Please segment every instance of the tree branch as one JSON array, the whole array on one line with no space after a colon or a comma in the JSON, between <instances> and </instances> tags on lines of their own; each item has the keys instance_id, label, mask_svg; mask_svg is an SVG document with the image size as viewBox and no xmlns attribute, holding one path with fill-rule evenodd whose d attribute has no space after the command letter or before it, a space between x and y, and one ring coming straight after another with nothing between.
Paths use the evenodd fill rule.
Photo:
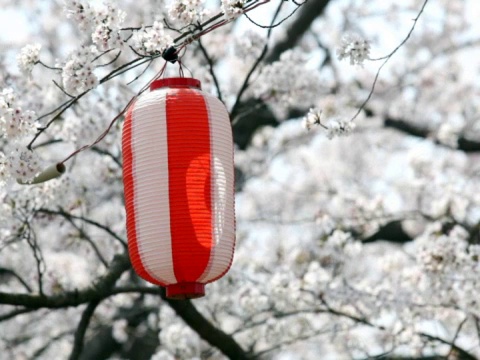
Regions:
<instances>
[{"instance_id":1,"label":"tree branch","mask_svg":"<svg viewBox=\"0 0 480 360\"><path fill-rule=\"evenodd\" d=\"M14 271L10 269L6 268L0 267L0 280L2 276L3 277L12 277L18 280L25 288L28 292L32 292L32 289L24 279Z\"/></svg>"},{"instance_id":2,"label":"tree branch","mask_svg":"<svg viewBox=\"0 0 480 360\"><path fill-rule=\"evenodd\" d=\"M422 127L401 119L395 119L390 117L386 117L384 121L383 126L388 128L392 128L399 131L412 136L423 138L427 138L432 137L429 129ZM464 136L460 136L458 140L458 144L457 149L467 153L480 152L480 141L469 139ZM437 141L436 140L436 144L443 145Z\"/></svg>"},{"instance_id":3,"label":"tree branch","mask_svg":"<svg viewBox=\"0 0 480 360\"><path fill-rule=\"evenodd\" d=\"M248 87L249 78L261 61L268 64L278 60L283 52L294 47L309 28L315 19L321 15L330 1L331 0L309 0L304 3L286 32L287 36L271 47L270 52L266 52L270 49L266 46L263 50L266 54L261 54L259 58L250 71L245 80L237 96L236 102L231 111L231 117L234 121L233 128L234 141L241 149L245 149L250 142L250 140L258 128L268 125L276 127L279 123L274 115L265 103L261 100L252 98L240 101L243 94ZM296 111L292 108L292 114Z\"/></svg>"},{"instance_id":4,"label":"tree branch","mask_svg":"<svg viewBox=\"0 0 480 360\"><path fill-rule=\"evenodd\" d=\"M79 359L79 357L82 351L83 347L85 334L91 319L96 308L100 302L99 300L94 300L88 304L84 312L83 313L75 334L73 348L69 358L69 360L75 360Z\"/></svg>"},{"instance_id":5,"label":"tree branch","mask_svg":"<svg viewBox=\"0 0 480 360\"><path fill-rule=\"evenodd\" d=\"M374 242L379 240L383 240L398 243L403 243L408 242L414 240L411 236L404 231L402 224L402 220L393 220L383 225L373 234L367 237L362 239L362 243L367 243Z\"/></svg>"},{"instance_id":6,"label":"tree branch","mask_svg":"<svg viewBox=\"0 0 480 360\"><path fill-rule=\"evenodd\" d=\"M213 346L217 347L222 353L232 360L244 360L250 357L234 339L234 338L211 324L194 306L189 300L170 300L165 298L163 293L162 297L189 326L203 339Z\"/></svg>"},{"instance_id":7,"label":"tree branch","mask_svg":"<svg viewBox=\"0 0 480 360\"><path fill-rule=\"evenodd\" d=\"M102 277L94 284L88 288L80 291L77 290L65 292L61 294L49 296L41 295L20 294L18 293L15 294L0 292L0 304L20 306L31 309L48 308L61 308L80 305L89 302L101 300L110 295L110 290L123 272L130 268L130 262L127 255L116 255L113 260L109 268L109 272Z\"/></svg>"},{"instance_id":8,"label":"tree branch","mask_svg":"<svg viewBox=\"0 0 480 360\"><path fill-rule=\"evenodd\" d=\"M61 209L56 211L47 209L38 209L36 213L40 213L50 215L55 215L64 217L67 221L71 221L73 219L79 220L103 230L113 237L115 239L120 242L122 246L126 249L127 245L126 241L117 234L111 230L108 226L103 225L93 220L80 216L73 215Z\"/></svg>"},{"instance_id":9,"label":"tree branch","mask_svg":"<svg viewBox=\"0 0 480 360\"><path fill-rule=\"evenodd\" d=\"M437 341L443 344L445 344L451 346L451 348L449 354L453 352L458 356L454 358L456 358L464 360L477 360L477 358L465 350L459 347L453 343L449 341L436 336L431 335L424 333L420 333L421 336L427 338L427 339Z\"/></svg>"},{"instance_id":10,"label":"tree branch","mask_svg":"<svg viewBox=\"0 0 480 360\"><path fill-rule=\"evenodd\" d=\"M219 100L223 102L222 94L218 80L214 70L214 63L213 59L209 54L206 49L203 45L200 38L199 40L198 38L198 45L204 57L208 64L210 73L214 82L215 88L216 88Z\"/></svg>"},{"instance_id":11,"label":"tree branch","mask_svg":"<svg viewBox=\"0 0 480 360\"><path fill-rule=\"evenodd\" d=\"M315 19L321 15L328 4L329 4L330 0L308 0L301 8L298 12L298 14L293 22L286 31L288 35L283 39L276 43L267 56L265 60L266 63L271 63L278 60L283 52L294 47L304 34L308 30Z\"/></svg>"}]
</instances>

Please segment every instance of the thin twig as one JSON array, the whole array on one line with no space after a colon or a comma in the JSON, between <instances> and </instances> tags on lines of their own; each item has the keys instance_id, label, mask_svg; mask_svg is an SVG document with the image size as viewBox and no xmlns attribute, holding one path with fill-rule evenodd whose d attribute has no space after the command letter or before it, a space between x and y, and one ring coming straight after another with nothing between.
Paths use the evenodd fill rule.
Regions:
<instances>
[{"instance_id":1,"label":"thin twig","mask_svg":"<svg viewBox=\"0 0 480 360\"><path fill-rule=\"evenodd\" d=\"M468 316L466 316L461 322L458 327L451 342L451 345L450 350L446 357L448 359L450 359L453 354L455 350L455 343L458 337L463 326L466 322L468 320Z\"/></svg>"},{"instance_id":2,"label":"thin twig","mask_svg":"<svg viewBox=\"0 0 480 360\"><path fill-rule=\"evenodd\" d=\"M293 16L303 3L302 4L298 4L294 2L297 6L291 13L277 23L275 24L266 25L262 25L256 22L248 16L249 15L245 13L244 16L253 24L261 28L268 29L278 27L291 17Z\"/></svg>"},{"instance_id":3,"label":"thin twig","mask_svg":"<svg viewBox=\"0 0 480 360\"><path fill-rule=\"evenodd\" d=\"M3 275L9 275L13 277L19 281L28 292L32 292L32 289L24 279L14 271L10 269L6 268L1 268L0 266L0 276Z\"/></svg>"},{"instance_id":4,"label":"thin twig","mask_svg":"<svg viewBox=\"0 0 480 360\"><path fill-rule=\"evenodd\" d=\"M219 100L223 102L222 95L218 80L215 73L213 60L203 45L200 39L198 39L198 41L199 47L205 58L206 59L209 66L209 71L213 79L218 95Z\"/></svg>"},{"instance_id":5,"label":"thin twig","mask_svg":"<svg viewBox=\"0 0 480 360\"><path fill-rule=\"evenodd\" d=\"M56 87L62 91L65 95L72 99L74 98L74 96L70 94L61 86L55 81L57 80L52 79L52 81Z\"/></svg>"},{"instance_id":6,"label":"thin twig","mask_svg":"<svg viewBox=\"0 0 480 360\"><path fill-rule=\"evenodd\" d=\"M267 32L267 36L265 44L263 49L261 53L252 66L247 75L236 97L236 100L232 108L231 113L231 117L232 121L234 120L239 108L240 104L241 98L244 93L248 88L250 84L249 83L251 77L261 62L265 57L268 51L268 42L270 38L272 32L272 28L269 28ZM272 19L271 24L273 24L280 12L283 5L283 0L278 6L276 11Z\"/></svg>"},{"instance_id":7,"label":"thin twig","mask_svg":"<svg viewBox=\"0 0 480 360\"><path fill-rule=\"evenodd\" d=\"M77 225L71 217L65 217L70 224L77 230L82 238L89 243L100 262L104 265L105 268L108 268L108 263L101 253L99 249L91 238L81 227Z\"/></svg>"},{"instance_id":8,"label":"thin twig","mask_svg":"<svg viewBox=\"0 0 480 360\"><path fill-rule=\"evenodd\" d=\"M142 72L138 75L132 80L127 83L127 85L129 85L136 81L142 76L143 76L150 67L153 62L153 60L150 60L147 64L147 65Z\"/></svg>"},{"instance_id":9,"label":"thin twig","mask_svg":"<svg viewBox=\"0 0 480 360\"><path fill-rule=\"evenodd\" d=\"M386 64L392 57L406 42L409 39L415 28L417 23L425 8L425 7L429 0L425 0L418 14L413 20L414 22L407 35L397 47L389 54L383 57L376 59L372 59L372 61L381 60L385 60L378 69L373 82L369 93L367 97L358 109L354 116L352 117L350 121L354 121L358 116L362 112L372 96L380 73L382 69Z\"/></svg>"},{"instance_id":10,"label":"thin twig","mask_svg":"<svg viewBox=\"0 0 480 360\"><path fill-rule=\"evenodd\" d=\"M114 63L120 56L122 51L120 49L119 51L112 60L104 64L97 65L97 67L105 67L110 65Z\"/></svg>"},{"instance_id":11,"label":"thin twig","mask_svg":"<svg viewBox=\"0 0 480 360\"><path fill-rule=\"evenodd\" d=\"M39 246L36 239L36 234L32 229L28 221L25 221L23 225L25 228L24 238L31 249L36 262L37 278L38 292L39 290L40 295L43 295L43 277L45 265L43 255Z\"/></svg>"},{"instance_id":12,"label":"thin twig","mask_svg":"<svg viewBox=\"0 0 480 360\"><path fill-rule=\"evenodd\" d=\"M56 211L48 209L42 209L37 209L37 213L45 214L50 215L55 215L64 217L66 220L73 219L80 220L86 223L94 226L105 231L115 239L120 242L125 249L127 245L124 239L122 238L108 227L88 218L81 216L74 215L67 212L62 209Z\"/></svg>"},{"instance_id":13,"label":"thin twig","mask_svg":"<svg viewBox=\"0 0 480 360\"><path fill-rule=\"evenodd\" d=\"M11 312L1 315L0 316L0 322L9 320L19 315L20 315L35 311L37 309L33 309L23 308L22 309L18 309L14 310Z\"/></svg>"}]
</instances>

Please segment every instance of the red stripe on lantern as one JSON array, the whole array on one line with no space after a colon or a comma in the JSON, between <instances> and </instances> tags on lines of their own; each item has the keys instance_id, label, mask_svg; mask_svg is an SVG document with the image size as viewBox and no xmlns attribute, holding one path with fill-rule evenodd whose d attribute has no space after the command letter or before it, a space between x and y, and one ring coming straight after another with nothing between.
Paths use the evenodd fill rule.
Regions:
<instances>
[{"instance_id":1,"label":"red stripe on lantern","mask_svg":"<svg viewBox=\"0 0 480 360\"><path fill-rule=\"evenodd\" d=\"M210 134L207 110L203 97L190 90L185 90L167 96L166 108L167 118L169 183L171 239L175 277L179 283L186 282L196 282L203 273L209 261L212 237L211 196L211 185Z\"/></svg>"}]
</instances>

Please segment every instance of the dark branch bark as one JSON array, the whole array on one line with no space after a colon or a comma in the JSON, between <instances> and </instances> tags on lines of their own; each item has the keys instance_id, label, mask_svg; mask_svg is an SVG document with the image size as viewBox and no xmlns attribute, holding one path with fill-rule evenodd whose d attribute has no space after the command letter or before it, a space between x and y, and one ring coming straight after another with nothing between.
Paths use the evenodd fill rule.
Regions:
<instances>
[{"instance_id":1,"label":"dark branch bark","mask_svg":"<svg viewBox=\"0 0 480 360\"><path fill-rule=\"evenodd\" d=\"M203 339L213 346L217 347L222 353L232 360L244 360L250 358L247 354L235 340L233 337L227 334L210 323L194 306L189 300L170 300L166 299L162 296L164 299L187 324Z\"/></svg>"},{"instance_id":2,"label":"dark branch bark","mask_svg":"<svg viewBox=\"0 0 480 360\"><path fill-rule=\"evenodd\" d=\"M384 126L386 127L395 129L405 133L416 137L427 138L429 134L429 132L427 129L421 128L403 120L398 119L386 118L384 121Z\"/></svg>"},{"instance_id":3,"label":"dark branch bark","mask_svg":"<svg viewBox=\"0 0 480 360\"><path fill-rule=\"evenodd\" d=\"M112 355L121 349L121 344L116 341L113 337L112 332L112 326L104 326L95 330L93 338L87 342L83 351L78 360L90 360L92 359L101 360L110 358Z\"/></svg>"},{"instance_id":4,"label":"dark branch bark","mask_svg":"<svg viewBox=\"0 0 480 360\"><path fill-rule=\"evenodd\" d=\"M110 291L122 273L130 267L130 262L127 255L117 255L112 262L109 268L109 272L90 287L84 290L78 291L71 291L56 295L48 296L24 294L13 294L0 292L0 304L22 306L26 308L62 308L71 306L75 306L97 300L101 300L110 295Z\"/></svg>"},{"instance_id":5,"label":"dark branch bark","mask_svg":"<svg viewBox=\"0 0 480 360\"><path fill-rule=\"evenodd\" d=\"M244 149L248 146L253 135L258 128L269 125L276 127L279 123L269 108L262 100L255 99L251 98L243 102L238 107L236 122L233 125L233 134L234 142L238 145L240 149Z\"/></svg>"},{"instance_id":6,"label":"dark branch bark","mask_svg":"<svg viewBox=\"0 0 480 360\"><path fill-rule=\"evenodd\" d=\"M372 357L367 359L373 359L392 360L445 360L447 359L443 356L423 356L413 357L405 356L407 357L397 356L382 356L378 357Z\"/></svg>"},{"instance_id":7,"label":"dark branch bark","mask_svg":"<svg viewBox=\"0 0 480 360\"><path fill-rule=\"evenodd\" d=\"M447 358L450 359L450 358L466 360L479 360L474 356L470 354L470 353L454 344L449 341L446 340L439 337L433 336L425 333L421 333L420 335L430 340L437 341L443 344L450 345L452 350L451 351L452 357L448 356L449 357L443 357L443 359Z\"/></svg>"},{"instance_id":8,"label":"dark branch bark","mask_svg":"<svg viewBox=\"0 0 480 360\"><path fill-rule=\"evenodd\" d=\"M363 239L362 238L362 242L367 243L382 240L398 243L403 243L408 242L413 240L411 236L404 231L401 220L396 220L387 223L380 227L377 232Z\"/></svg>"},{"instance_id":9,"label":"dark branch bark","mask_svg":"<svg viewBox=\"0 0 480 360\"><path fill-rule=\"evenodd\" d=\"M231 359L249 359L248 355L232 337L210 323L193 305L190 301L178 301L165 299L161 288L146 288L138 287L122 289L112 289L115 283L123 272L130 267L130 261L126 255L117 255L112 262L108 273L98 280L96 284L87 289L80 291L66 292L60 295L46 296L23 294L12 294L0 292L0 304L23 306L27 309L52 308L52 309L73 306L91 302L96 303L111 295L126 292L136 292L160 295L195 332L212 346L216 347L223 353ZM119 348L119 344L114 340L111 334L111 328L103 328L97 337L104 339L102 344L97 343L96 358L103 358L103 354L107 357ZM79 358L84 359L83 355Z\"/></svg>"},{"instance_id":10,"label":"dark branch bark","mask_svg":"<svg viewBox=\"0 0 480 360\"><path fill-rule=\"evenodd\" d=\"M108 359L115 354L123 359L138 360L147 360L151 358L159 344L158 332L150 329L141 336L135 336L131 343L130 338L126 345L117 342L113 336L113 328L111 324L104 324L94 330L94 334L85 345L84 349L78 360L87 360L94 359L99 360ZM136 328L146 321L150 313L158 311L158 308L146 307L141 297L129 308L121 308L116 313L116 318L122 318L127 320L128 327L130 332L134 333ZM160 291L157 287L148 289L153 295L160 295ZM140 288L146 290L145 288Z\"/></svg>"},{"instance_id":11,"label":"dark branch bark","mask_svg":"<svg viewBox=\"0 0 480 360\"><path fill-rule=\"evenodd\" d=\"M298 14L287 30L287 36L276 44L275 45L267 56L265 60L266 63L271 63L278 60L283 52L294 47L309 28L315 19L321 15L328 4L329 4L330 0L308 0L301 8L298 12Z\"/></svg>"},{"instance_id":12,"label":"dark branch bark","mask_svg":"<svg viewBox=\"0 0 480 360\"><path fill-rule=\"evenodd\" d=\"M404 133L417 137L424 138L432 137L430 130L416 125L407 121L399 119L395 119L387 117L384 121L384 126L388 128L392 128ZM463 136L458 139L458 144L457 149L468 153L473 152L480 152L480 141L476 141L471 139L468 139Z\"/></svg>"},{"instance_id":13,"label":"dark branch bark","mask_svg":"<svg viewBox=\"0 0 480 360\"><path fill-rule=\"evenodd\" d=\"M256 99L248 99L242 102L238 101L232 112L234 139L235 143L243 150L248 146L253 135L258 128L268 125L273 126L277 126L279 122L268 107L262 100ZM288 28L286 32L287 36L272 46L270 51L266 56L262 63L271 63L278 60L283 52L294 47L302 37L308 30L315 19L321 15L331 0L308 0L300 9Z\"/></svg>"},{"instance_id":14,"label":"dark branch bark","mask_svg":"<svg viewBox=\"0 0 480 360\"><path fill-rule=\"evenodd\" d=\"M0 280L4 280L1 278L6 278L5 281L8 281L10 277L12 277L18 280L25 288L29 293L33 290L31 288L25 280L14 271L10 269L6 268L0 267Z\"/></svg>"},{"instance_id":15,"label":"dark branch bark","mask_svg":"<svg viewBox=\"0 0 480 360\"><path fill-rule=\"evenodd\" d=\"M480 152L480 141L471 140L464 137L460 137L458 140L458 149L459 149L465 152Z\"/></svg>"},{"instance_id":16,"label":"dark branch bark","mask_svg":"<svg viewBox=\"0 0 480 360\"><path fill-rule=\"evenodd\" d=\"M74 340L73 348L69 358L69 360L75 360L79 359L79 357L82 351L84 343L84 338L91 319L95 310L98 305L100 301L98 300L94 300L88 304L85 310L82 315L80 322L75 333Z\"/></svg>"}]
</instances>

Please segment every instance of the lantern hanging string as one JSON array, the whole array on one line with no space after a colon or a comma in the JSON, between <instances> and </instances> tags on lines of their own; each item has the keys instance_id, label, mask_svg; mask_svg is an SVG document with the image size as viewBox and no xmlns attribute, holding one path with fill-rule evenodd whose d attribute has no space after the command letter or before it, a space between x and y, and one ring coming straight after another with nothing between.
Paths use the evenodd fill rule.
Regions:
<instances>
[{"instance_id":1,"label":"lantern hanging string","mask_svg":"<svg viewBox=\"0 0 480 360\"><path fill-rule=\"evenodd\" d=\"M79 153L92 147L102 141L109 132L115 123L127 110L136 100L139 96L149 88L152 82L162 76L165 71L167 65L167 61L165 63L160 71L141 89L127 104L112 120L109 125L98 137L94 142L88 145L84 145L73 152L62 161L58 164L65 165L63 164Z\"/></svg>"},{"instance_id":2,"label":"lantern hanging string","mask_svg":"<svg viewBox=\"0 0 480 360\"><path fill-rule=\"evenodd\" d=\"M178 61L179 65L179 73L181 77L184 77L183 65L180 58L185 54L186 46L190 44L194 41L216 29L221 27L233 21L235 18L223 18L223 19L207 28L199 27L188 33L183 34L173 41L176 42L186 38L178 47L173 46L164 50L161 57L166 61L162 68L127 104L112 120L107 127L97 138L93 143L81 147L77 149L60 162L58 164L62 166L73 157L87 149L91 148L103 140L110 131L117 120L122 117L127 110L136 100L141 94L149 88L152 82L162 77L165 71L168 62L174 62ZM272 0L265 0L256 2L244 8L242 13L246 13L260 6L270 2ZM225 17L223 13L217 16L204 23L203 26L208 25L210 21L215 21L221 16ZM183 54L179 56L179 54L183 49ZM200 30L200 32L195 33L196 30Z\"/></svg>"}]
</instances>

